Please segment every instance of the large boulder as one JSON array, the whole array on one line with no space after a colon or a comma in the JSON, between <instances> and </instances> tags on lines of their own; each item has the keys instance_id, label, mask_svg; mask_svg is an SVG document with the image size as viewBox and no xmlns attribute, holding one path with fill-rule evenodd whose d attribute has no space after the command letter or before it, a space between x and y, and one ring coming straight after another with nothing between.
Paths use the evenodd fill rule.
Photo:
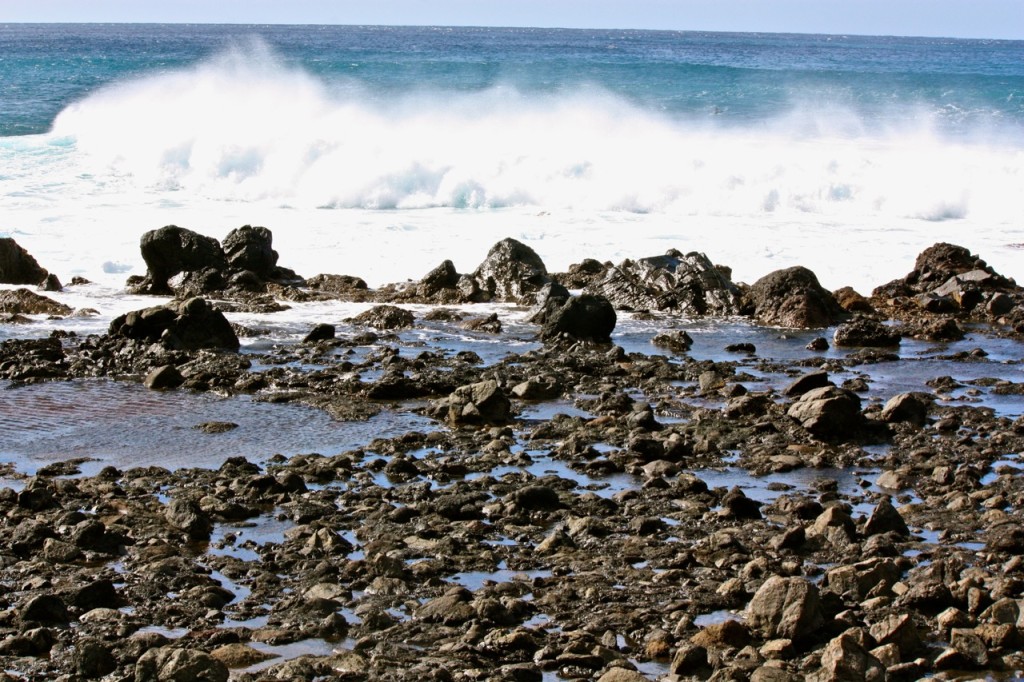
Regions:
<instances>
[{"instance_id":1,"label":"large boulder","mask_svg":"<svg viewBox=\"0 0 1024 682\"><path fill-rule=\"evenodd\" d=\"M825 622L817 586L801 578L795 577L786 578L774 576L764 582L755 594L747 608L747 621L752 630L759 632L767 639L784 638L798 642L812 638L816 635Z\"/></svg>"},{"instance_id":2,"label":"large boulder","mask_svg":"<svg viewBox=\"0 0 1024 682\"><path fill-rule=\"evenodd\" d=\"M743 312L754 317L759 324L798 328L816 328L830 326L843 317L845 312L836 300L832 293L823 288L812 271L802 266L774 271L756 281L744 296Z\"/></svg>"},{"instance_id":3,"label":"large boulder","mask_svg":"<svg viewBox=\"0 0 1024 682\"><path fill-rule=\"evenodd\" d=\"M218 349L238 351L240 343L233 329L222 313L201 298L194 298L184 301L172 302L166 305L130 312L113 320L108 331L109 335L147 342L159 342L168 349L192 351L202 349Z\"/></svg>"},{"instance_id":4,"label":"large boulder","mask_svg":"<svg viewBox=\"0 0 1024 682\"><path fill-rule=\"evenodd\" d=\"M265 227L254 227L250 225L245 225L230 232L223 241L223 251L228 267L233 270L245 270L253 272L259 277L265 280L275 279L277 275L277 268L278 254L272 247L272 235L270 230Z\"/></svg>"},{"instance_id":5,"label":"large boulder","mask_svg":"<svg viewBox=\"0 0 1024 682\"><path fill-rule=\"evenodd\" d=\"M507 238L493 245L482 264L469 276L477 289L469 295L472 300L483 301L500 301L532 304L538 291L550 281L545 265L533 249L512 238Z\"/></svg>"},{"instance_id":6,"label":"large boulder","mask_svg":"<svg viewBox=\"0 0 1024 682\"><path fill-rule=\"evenodd\" d=\"M740 311L740 291L704 254L693 252L686 254L671 249L666 255L633 260L628 259L616 266L609 267L600 277L586 288L586 292L603 296L617 309L635 311L648 310L669 311L684 315L734 315Z\"/></svg>"},{"instance_id":7,"label":"large boulder","mask_svg":"<svg viewBox=\"0 0 1024 682\"><path fill-rule=\"evenodd\" d=\"M47 279L48 272L38 264L35 258L14 241L13 237L0 238L0 283L20 285L39 285Z\"/></svg>"},{"instance_id":8,"label":"large boulder","mask_svg":"<svg viewBox=\"0 0 1024 682\"><path fill-rule=\"evenodd\" d=\"M839 440L858 435L864 431L865 420L860 411L860 398L851 391L834 386L826 386L808 391L789 407L787 415L798 422L815 437L824 440Z\"/></svg>"},{"instance_id":9,"label":"large boulder","mask_svg":"<svg viewBox=\"0 0 1024 682\"><path fill-rule=\"evenodd\" d=\"M560 305L555 305L545 313L543 326L541 332L541 338L546 341L567 337L575 340L607 343L611 343L611 334L615 327L617 318L614 308L608 300L602 296L584 294L577 297L571 297Z\"/></svg>"},{"instance_id":10,"label":"large boulder","mask_svg":"<svg viewBox=\"0 0 1024 682\"><path fill-rule=\"evenodd\" d=\"M178 274L206 269L223 270L227 265L223 249L217 240L177 226L169 225L143 234L140 244L141 253L147 267L146 280L139 289L148 293L169 295L173 292L167 280Z\"/></svg>"}]
</instances>

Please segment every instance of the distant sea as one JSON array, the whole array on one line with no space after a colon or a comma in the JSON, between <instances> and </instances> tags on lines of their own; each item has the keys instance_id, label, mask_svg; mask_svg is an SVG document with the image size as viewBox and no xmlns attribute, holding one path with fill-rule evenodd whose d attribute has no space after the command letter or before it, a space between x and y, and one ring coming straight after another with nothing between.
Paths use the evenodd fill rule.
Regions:
<instances>
[{"instance_id":1,"label":"distant sea","mask_svg":"<svg viewBox=\"0 0 1024 682\"><path fill-rule=\"evenodd\" d=\"M308 276L327 271L362 276L373 284L420 277L446 257L466 272L482 260L490 244L507 235L528 242L554 271L586 256L616 261L676 249L703 251L748 283L776 268L807 264L830 289L851 283L863 291L909 271L915 254L937 240L954 241L975 250L1006 274L1024 280L1024 42L890 37L497 28L185 25L0 25L0 236L11 235L65 281L78 274L114 293L128 274L145 271L137 249L141 232L172 222L219 238L245 222L272 228L282 264Z\"/></svg>"}]
</instances>

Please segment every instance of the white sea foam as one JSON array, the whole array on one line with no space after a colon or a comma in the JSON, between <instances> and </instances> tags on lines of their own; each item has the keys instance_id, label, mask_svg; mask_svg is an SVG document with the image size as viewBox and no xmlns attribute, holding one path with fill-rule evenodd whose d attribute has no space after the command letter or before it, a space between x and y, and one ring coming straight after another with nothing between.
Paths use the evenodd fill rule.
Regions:
<instances>
[{"instance_id":1,"label":"white sea foam","mask_svg":"<svg viewBox=\"0 0 1024 682\"><path fill-rule=\"evenodd\" d=\"M476 266L492 243L507 235L528 241L554 270L587 256L613 260L659 253L670 247L707 252L715 261L733 266L737 279L751 281L774 269L798 263L811 266L828 287L851 284L865 291L909 270L915 254L937 240L963 243L1011 275L1020 275L1019 253L1006 245L1023 241L1017 196L1024 173L1024 142L1005 132L952 140L937 134L923 112L904 112L889 125L863 121L849 109L796 99L790 112L769 122L733 124L727 116L697 120L648 111L593 87L540 95L502 86L479 92L417 92L391 96L367 92L353 83L326 83L288 65L260 46L248 46L193 67L106 87L63 111L48 135L0 139L0 203L6 216L0 230L10 233L65 279L76 273L115 288L130 270L143 271L137 240L142 232L172 222L219 238L245 222L271 227L282 263L305 275L335 271L363 276L373 284L418 277L447 257L463 272Z\"/></svg>"}]
</instances>

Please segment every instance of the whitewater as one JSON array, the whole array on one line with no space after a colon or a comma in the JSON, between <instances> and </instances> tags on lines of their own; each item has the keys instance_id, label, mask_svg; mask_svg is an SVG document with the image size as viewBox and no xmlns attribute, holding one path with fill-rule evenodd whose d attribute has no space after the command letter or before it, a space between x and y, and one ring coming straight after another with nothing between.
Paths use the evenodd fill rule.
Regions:
<instances>
[{"instance_id":1,"label":"whitewater","mask_svg":"<svg viewBox=\"0 0 1024 682\"><path fill-rule=\"evenodd\" d=\"M687 34L594 32L434 29L220 27L194 31L154 27L62 27L93 69L99 57L132 65L94 75L72 59L17 59L33 50L58 52L59 27L2 27L0 75L18 96L2 106L9 123L0 140L0 236L12 236L64 281L85 276L104 297L122 289L128 275L145 273L138 246L142 232L173 223L220 239L243 223L270 227L283 264L306 276L325 272L361 276L373 286L420 277L448 257L461 272L473 269L497 240L511 236L532 246L554 272L586 257L617 262L677 249L701 251L733 269L734 280L750 282L778 268L805 264L831 289L850 284L864 293L911 270L915 254L939 240L965 245L1006 275L1024 278L1020 198L1024 169L1024 44L1011 42L856 39L833 49L824 37ZM76 88L56 87L68 73L79 79ZM158 35L177 51L152 45ZM31 64L49 75L28 75Z\"/></svg>"}]
</instances>

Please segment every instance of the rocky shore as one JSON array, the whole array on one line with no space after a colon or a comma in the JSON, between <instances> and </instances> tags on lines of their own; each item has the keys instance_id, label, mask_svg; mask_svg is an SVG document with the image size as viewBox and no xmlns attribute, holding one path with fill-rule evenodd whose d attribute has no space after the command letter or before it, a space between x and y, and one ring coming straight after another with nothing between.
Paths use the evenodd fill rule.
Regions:
<instances>
[{"instance_id":1,"label":"rocky shore","mask_svg":"<svg viewBox=\"0 0 1024 682\"><path fill-rule=\"evenodd\" d=\"M57 460L27 475L6 464L0 507L0 679L13 680L602 680L813 680L1018 679L1024 672L1024 462L1024 421L1020 407L1001 415L982 398L1024 396L1024 382L1005 378L1024 361L1024 289L960 246L939 243L922 252L907 275L863 295L850 289L826 291L809 268L782 269L746 286L702 254L677 252L615 264L584 260L562 273L550 273L533 249L510 238L496 244L471 274L445 261L419 280L372 289L354 275L325 274L305 279L279 265L269 229L244 226L220 241L171 225L142 236L147 276L128 281L130 291L174 298L115 318L105 334L15 338L0 343L0 379L12 390L32 391L36 383L101 378L142 383L154 392L207 391L317 407L339 420L365 420L383 410L411 410L430 418L434 428L371 439L357 449L283 457L229 457L217 468L110 467L82 476L78 459ZM301 342L277 342L268 350L239 350L258 331L228 321L235 311L271 313L312 301L365 302L365 313L312 326ZM507 320L483 303L526 309L538 343L489 363L470 350L452 353L407 341L401 331L434 324L503 341ZM693 336L677 323L691 319L740 320L789 348L781 360L737 339L715 360L692 357ZM873 372L914 363L899 348L914 339L930 343L928 356L981 377L921 376L921 390L878 394ZM84 314L24 287L0 291L2 323L31 327L34 317ZM59 291L61 284L12 240L0 240L0 282ZM615 329L626 319L651 323L646 353L616 345ZM1009 360L988 357L996 340L1012 348ZM231 431L230 422L197 424L211 435ZM821 329L808 344L791 332ZM972 348L946 352L967 337Z\"/></svg>"}]
</instances>

